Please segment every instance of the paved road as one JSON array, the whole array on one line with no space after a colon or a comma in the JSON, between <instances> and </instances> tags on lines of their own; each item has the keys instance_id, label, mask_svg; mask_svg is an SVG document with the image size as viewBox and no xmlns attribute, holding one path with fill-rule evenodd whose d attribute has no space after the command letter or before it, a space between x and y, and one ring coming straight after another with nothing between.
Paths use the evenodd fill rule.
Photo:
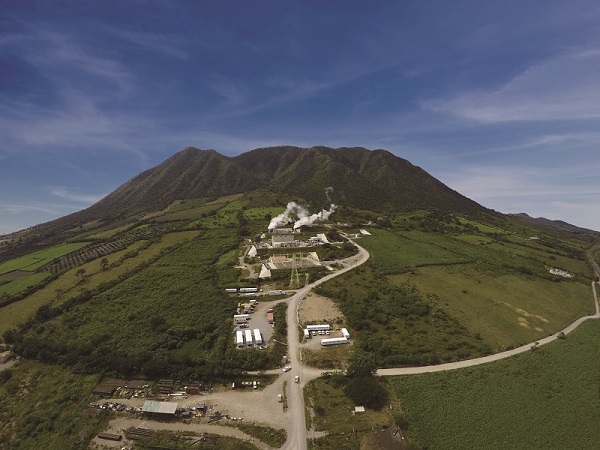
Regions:
<instances>
[{"instance_id":1,"label":"paved road","mask_svg":"<svg viewBox=\"0 0 600 450\"><path fill-rule=\"evenodd\" d=\"M282 375L269 392L265 388L265 393L271 401L276 397L275 392L283 385L283 381L287 381L287 391L288 411L277 421L285 427L288 439L281 448L285 450L305 450L307 446L307 434L303 390L304 386L311 380L322 375L325 371L303 366L300 355L298 307L301 301L308 292L320 284L353 269L368 260L369 254L365 249L356 244L359 250L358 254L343 261L344 267L298 290L290 299L288 305L288 354L291 362L292 370ZM493 362L531 350L533 345L540 346L545 345L559 338L561 334L567 335L588 319L600 319L600 309L596 289L596 282L592 282L592 289L596 310L596 314L580 318L561 331L538 341L504 352L484 357L433 366L381 369L376 372L381 376L407 375L451 370ZM239 430L211 425L199 425L195 427L188 427L196 431L210 431L226 435L232 435L242 438L250 438ZM111 428L116 431L136 423L134 419L127 419L126 423L111 420ZM600 268L592 257L594 251L600 247L600 242L587 252L597 276L600 276ZM264 444L251 439L260 448L269 448ZM300 376L300 383L293 383L294 376ZM281 374L281 368L266 373ZM182 424L172 424L178 429L183 429ZM153 422L150 422L152 428L161 428Z\"/></svg>"},{"instance_id":2,"label":"paved road","mask_svg":"<svg viewBox=\"0 0 600 450\"><path fill-rule=\"evenodd\" d=\"M286 428L288 438L282 449L287 450L305 450L307 446L307 433L303 392L303 388L307 382L320 376L323 371L303 366L300 358L298 306L303 298L311 289L364 263L369 257L369 252L355 243L359 251L357 255L342 261L344 267L298 290L290 300L288 307L287 321L288 325L288 355L293 369L285 375L289 378L287 395L289 412L288 424ZM293 383L294 376L300 376L300 383Z\"/></svg>"}]
</instances>

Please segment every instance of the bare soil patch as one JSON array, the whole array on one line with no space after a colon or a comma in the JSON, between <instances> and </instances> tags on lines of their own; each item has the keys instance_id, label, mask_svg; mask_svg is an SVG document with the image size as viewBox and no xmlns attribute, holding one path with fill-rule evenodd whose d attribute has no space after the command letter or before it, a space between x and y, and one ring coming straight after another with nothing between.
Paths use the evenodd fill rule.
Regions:
<instances>
[{"instance_id":1,"label":"bare soil patch","mask_svg":"<svg viewBox=\"0 0 600 450\"><path fill-rule=\"evenodd\" d=\"M318 295L311 291L302 301L299 306L299 316L301 324L320 323L328 323L332 324L336 323L339 319L343 319L343 314L331 299Z\"/></svg>"}]
</instances>

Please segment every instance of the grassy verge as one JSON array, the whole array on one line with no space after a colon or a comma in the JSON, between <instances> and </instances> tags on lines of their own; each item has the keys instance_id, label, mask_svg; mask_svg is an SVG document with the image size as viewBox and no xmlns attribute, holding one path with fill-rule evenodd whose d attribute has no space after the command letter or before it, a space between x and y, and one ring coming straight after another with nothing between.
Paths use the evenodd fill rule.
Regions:
<instances>
[{"instance_id":1,"label":"grassy verge","mask_svg":"<svg viewBox=\"0 0 600 450\"><path fill-rule=\"evenodd\" d=\"M354 347L350 345L344 345L342 346L334 346L321 348L314 350L306 348L302 349L302 359L304 364L321 369L343 370L347 368L348 363Z\"/></svg>"},{"instance_id":2,"label":"grassy verge","mask_svg":"<svg viewBox=\"0 0 600 450\"><path fill-rule=\"evenodd\" d=\"M229 423L228 421L227 425L237 428L249 435L256 438L272 447L277 448L281 447L285 442L287 438L287 432L283 429L275 429L271 427L250 422L240 423Z\"/></svg>"}]
</instances>

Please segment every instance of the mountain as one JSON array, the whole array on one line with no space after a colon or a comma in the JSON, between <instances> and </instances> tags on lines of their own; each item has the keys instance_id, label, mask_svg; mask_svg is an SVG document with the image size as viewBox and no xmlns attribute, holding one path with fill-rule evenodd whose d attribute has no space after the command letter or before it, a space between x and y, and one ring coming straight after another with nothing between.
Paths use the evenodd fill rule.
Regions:
<instances>
[{"instance_id":1,"label":"mountain","mask_svg":"<svg viewBox=\"0 0 600 450\"><path fill-rule=\"evenodd\" d=\"M175 154L157 166L139 174L89 208L35 227L31 231L29 241L47 242L65 239L71 230L92 222L110 222L137 214L161 210L177 200L193 198L214 198L226 195L265 189L283 196L283 201L298 200L309 203L310 209L328 205L325 190L330 187L331 201L337 204L384 213L389 210L419 210L452 212L470 215L489 214L493 212L444 185L421 168L385 150L370 150L363 148L334 148L321 147L303 148L287 146L256 149L233 157L225 156L213 150L205 150L189 147Z\"/></svg>"},{"instance_id":2,"label":"mountain","mask_svg":"<svg viewBox=\"0 0 600 450\"><path fill-rule=\"evenodd\" d=\"M589 234L598 235L600 232L589 229L580 227L570 224L561 220L553 220L542 217L535 218L525 213L517 213L515 214L508 214L508 216L516 217L526 221L532 223L543 226L582 234Z\"/></svg>"},{"instance_id":3,"label":"mountain","mask_svg":"<svg viewBox=\"0 0 600 450\"><path fill-rule=\"evenodd\" d=\"M295 198L300 198L317 205L327 202L324 192L326 188L333 187L334 201L349 206L383 212L387 208L412 210L419 209L466 213L476 213L486 210L482 206L452 190L420 168L384 150L369 150L362 148L341 148L335 149L324 147L301 148L288 146L256 149L234 157L227 157L213 150L201 150L190 147L177 153L159 165L142 173L118 188L99 202L79 214L87 220L115 217L136 212L162 209L176 200L198 197L215 197L263 188Z\"/></svg>"}]
</instances>

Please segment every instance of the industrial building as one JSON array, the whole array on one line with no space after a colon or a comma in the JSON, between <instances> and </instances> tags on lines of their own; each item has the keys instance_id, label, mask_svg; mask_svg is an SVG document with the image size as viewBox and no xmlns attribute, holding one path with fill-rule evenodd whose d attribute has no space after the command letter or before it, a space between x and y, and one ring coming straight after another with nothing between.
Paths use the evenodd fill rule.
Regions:
<instances>
[{"instance_id":1,"label":"industrial building","mask_svg":"<svg viewBox=\"0 0 600 450\"><path fill-rule=\"evenodd\" d=\"M148 414L166 416L174 416L178 407L178 403L170 402L146 401L142 407L142 412Z\"/></svg>"}]
</instances>

